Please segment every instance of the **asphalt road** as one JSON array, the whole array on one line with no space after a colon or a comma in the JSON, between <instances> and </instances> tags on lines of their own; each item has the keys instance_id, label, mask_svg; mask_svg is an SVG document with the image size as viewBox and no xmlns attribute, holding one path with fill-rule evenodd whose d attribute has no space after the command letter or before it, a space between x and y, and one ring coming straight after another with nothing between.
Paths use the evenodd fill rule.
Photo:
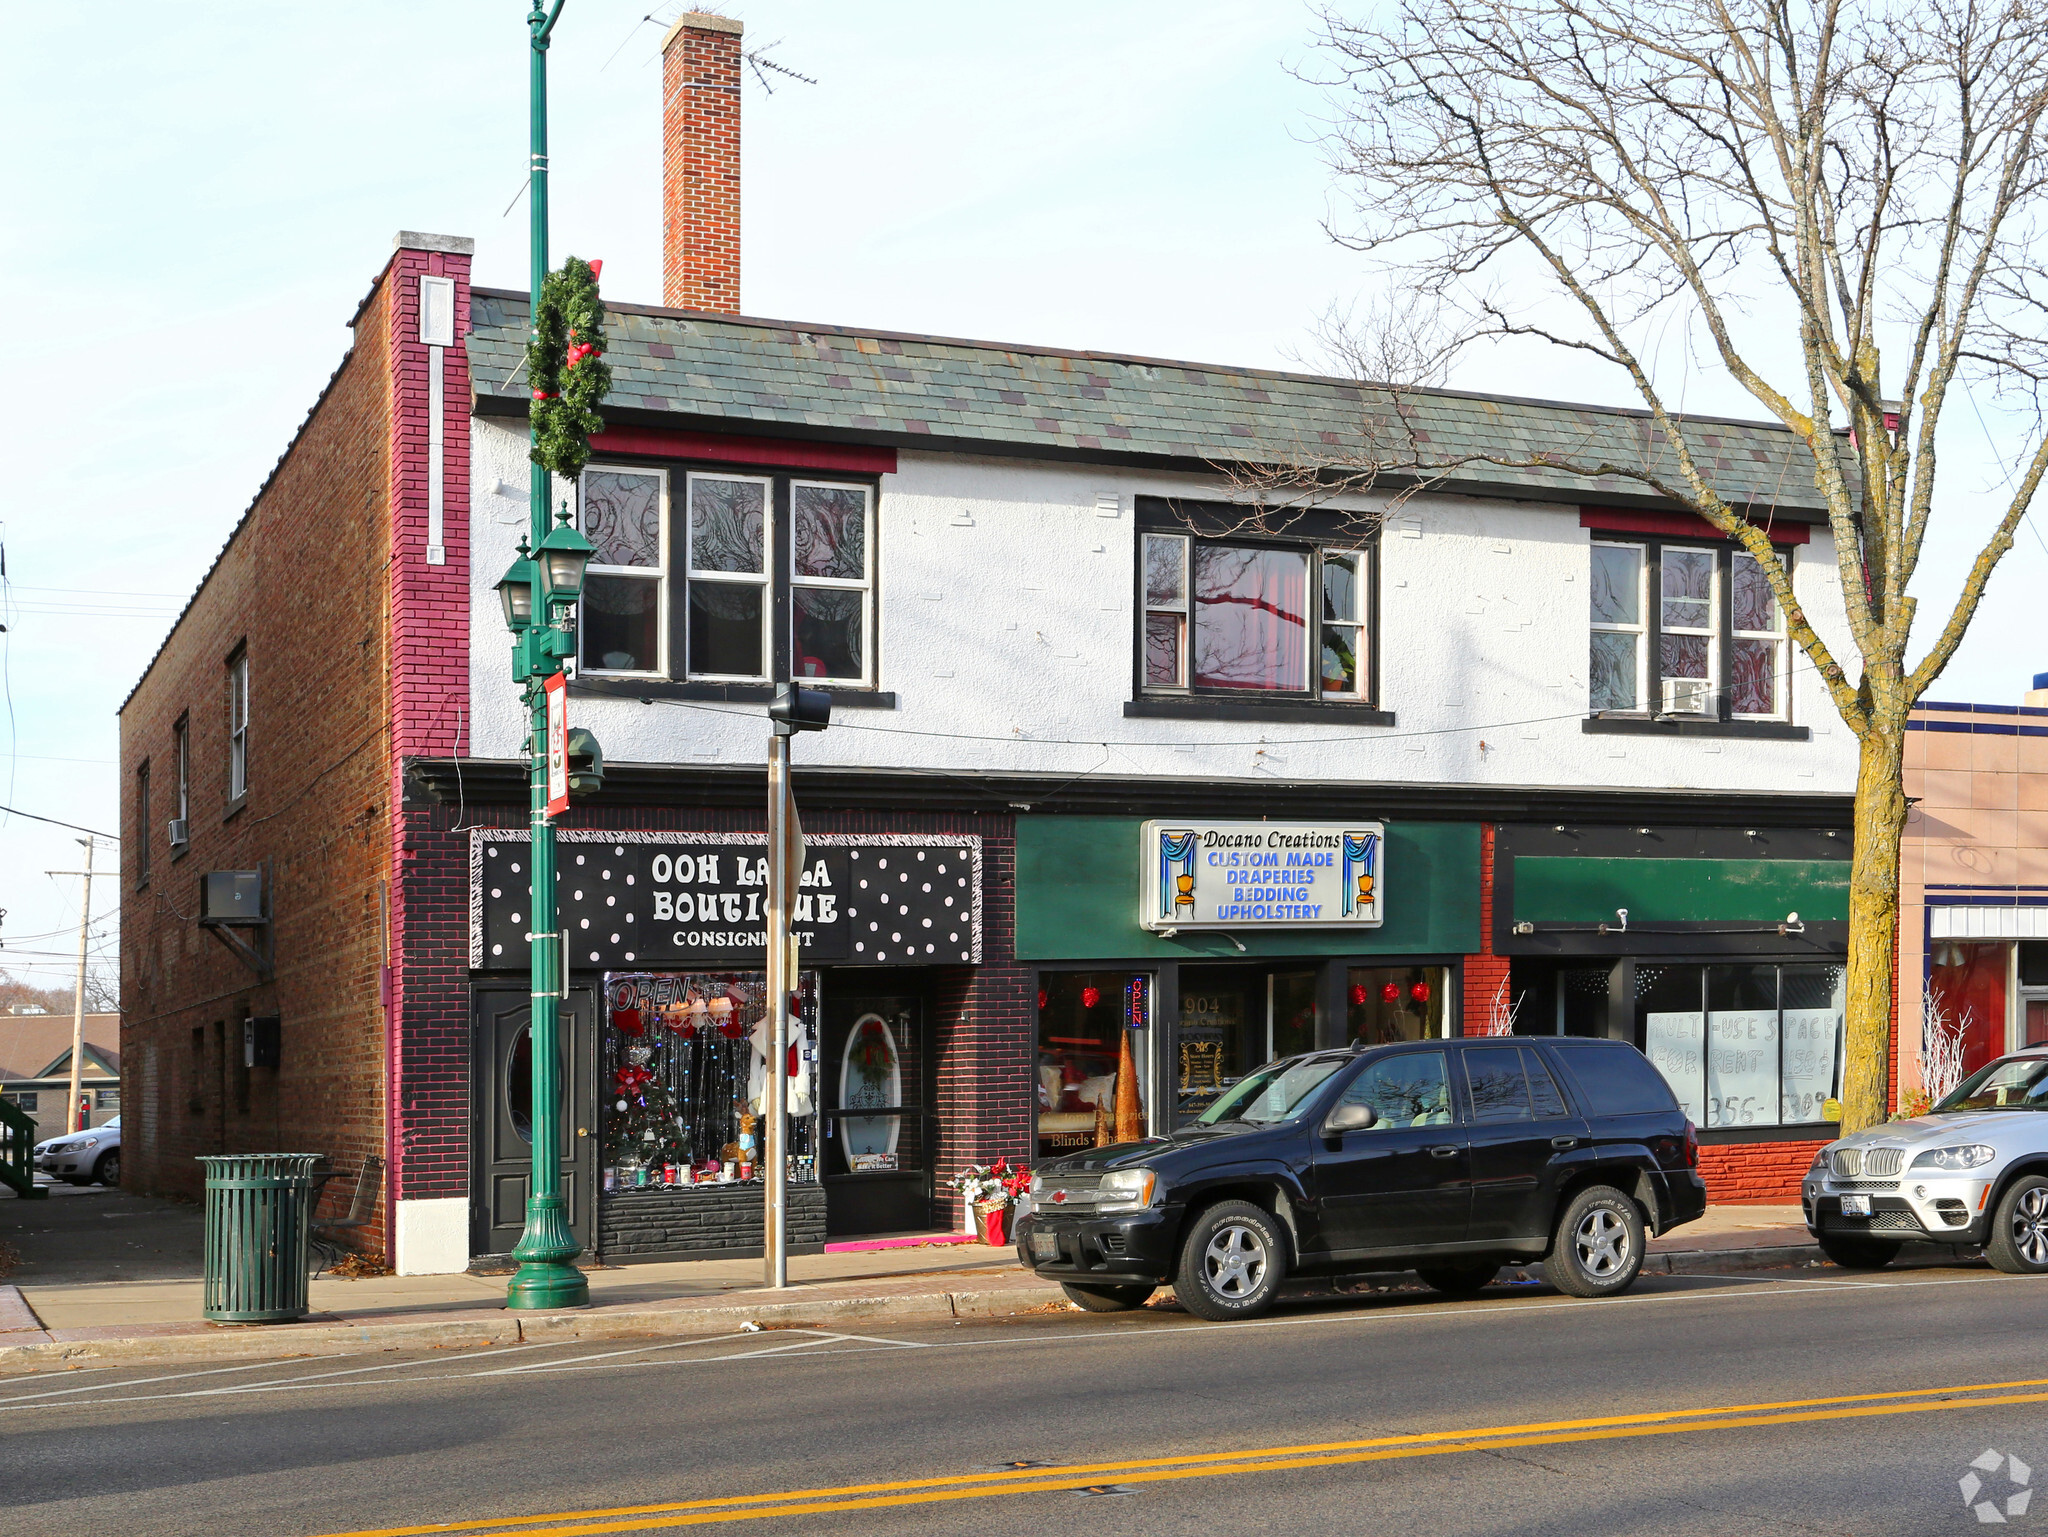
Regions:
<instances>
[{"instance_id":1,"label":"asphalt road","mask_svg":"<svg viewBox=\"0 0 2048 1537\"><path fill-rule=\"evenodd\" d=\"M782 1330L687 1342L612 1342L413 1355L378 1353L234 1366L51 1372L0 1379L0 1527L13 1537L385 1533L449 1522L460 1533L641 1533L705 1526L756 1533L887 1534L911 1531L1042 1535L1050 1524L1142 1533L1635 1534L1927 1534L1981 1530L1958 1484L1991 1451L1977 1494L2018 1529L2048 1516L2005 1502L2048 1480L2048 1282L1947 1265L1857 1278L1830 1270L1647 1280L1623 1300L1582 1303L1541 1289L1496 1287L1463 1304L1408 1290L1295 1307L1253 1324L1205 1326L1176 1309L1106 1317L1053 1311L1002 1322L852 1333Z\"/></svg>"}]
</instances>

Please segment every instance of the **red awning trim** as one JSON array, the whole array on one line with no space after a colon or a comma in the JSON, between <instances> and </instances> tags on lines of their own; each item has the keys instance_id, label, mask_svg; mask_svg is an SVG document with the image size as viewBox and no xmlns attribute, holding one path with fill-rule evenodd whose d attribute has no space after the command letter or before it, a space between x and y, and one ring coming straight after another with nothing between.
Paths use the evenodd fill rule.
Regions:
<instances>
[{"instance_id":1,"label":"red awning trim","mask_svg":"<svg viewBox=\"0 0 2048 1537\"><path fill-rule=\"evenodd\" d=\"M897 470L897 454L893 448L823 442L805 442L731 434L616 426L591 436L592 454L694 459L768 467L808 469L857 474L891 474Z\"/></svg>"},{"instance_id":2,"label":"red awning trim","mask_svg":"<svg viewBox=\"0 0 2048 1537\"><path fill-rule=\"evenodd\" d=\"M1679 538L1724 541L1726 536L1703 518L1688 512L1631 511L1607 508L1581 507L1580 526L1595 530L1656 535ZM1811 541L1811 526L1803 522L1757 522L1776 545L1805 545Z\"/></svg>"}]
</instances>

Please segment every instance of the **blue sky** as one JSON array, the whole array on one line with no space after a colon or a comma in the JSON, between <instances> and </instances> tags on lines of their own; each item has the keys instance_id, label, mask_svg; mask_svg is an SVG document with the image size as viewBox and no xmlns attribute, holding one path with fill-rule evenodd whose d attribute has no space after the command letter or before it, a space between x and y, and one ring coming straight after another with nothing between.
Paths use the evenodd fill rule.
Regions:
<instances>
[{"instance_id":1,"label":"blue sky","mask_svg":"<svg viewBox=\"0 0 2048 1537\"><path fill-rule=\"evenodd\" d=\"M401 227L475 236L480 283L525 286L525 208L504 216L525 175L525 38L522 0L358 0L345 8L220 0L182 7L118 1L21 9L0 67L0 120L8 137L0 268L19 313L0 390L10 469L0 501L9 575L0 804L115 831L117 707L345 349L347 320ZM1312 63L1310 11L1298 5L1125 0L1089 7L966 6L907 0L731 0L752 44L781 39L773 57L820 82L749 90L745 105L744 302L750 314L1291 367L1319 310L1376 290L1369 271L1322 230L1336 203L1316 137L1324 98L1291 71ZM658 27L641 22L649 0L569 0L553 51L554 250L605 258L606 292L622 300L659 301ZM0 818L0 965L53 982L68 970L78 882L41 873L76 866L79 850L64 830ZM1976 631L1935 691L1941 697L2013 701L2048 654L2025 619L2026 595L2048 577L2048 554L2028 530L1999 576ZM1453 384L1629 404L1624 382L1573 361L1509 351L1467 361ZM1983 506L1987 438L1957 435L1943 466L1958 504L1952 532L1929 557L1923 614L1952 591ZM1756 416L1723 385L1702 379L1688 405Z\"/></svg>"}]
</instances>

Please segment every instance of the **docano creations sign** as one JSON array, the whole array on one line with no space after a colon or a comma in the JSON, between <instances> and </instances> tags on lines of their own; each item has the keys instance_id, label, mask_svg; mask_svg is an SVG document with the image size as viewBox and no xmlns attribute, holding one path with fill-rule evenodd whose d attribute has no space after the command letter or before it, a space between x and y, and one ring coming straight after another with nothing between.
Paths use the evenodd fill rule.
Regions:
<instances>
[{"instance_id":1,"label":"docano creations sign","mask_svg":"<svg viewBox=\"0 0 2048 1537\"><path fill-rule=\"evenodd\" d=\"M1374 927L1382 924L1386 844L1382 823L1335 824L1153 821L1143 824L1141 835L1143 870L1141 924L1152 931L1179 929Z\"/></svg>"}]
</instances>

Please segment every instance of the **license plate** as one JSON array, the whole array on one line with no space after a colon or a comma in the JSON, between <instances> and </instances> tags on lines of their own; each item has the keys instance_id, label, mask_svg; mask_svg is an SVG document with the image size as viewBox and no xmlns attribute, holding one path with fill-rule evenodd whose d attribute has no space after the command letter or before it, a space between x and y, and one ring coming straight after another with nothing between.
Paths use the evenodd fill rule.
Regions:
<instances>
[{"instance_id":1,"label":"license plate","mask_svg":"<svg viewBox=\"0 0 2048 1537\"><path fill-rule=\"evenodd\" d=\"M1035 1260L1046 1261L1057 1259L1059 1251L1056 1234L1044 1232L1034 1232L1031 1236L1031 1250Z\"/></svg>"},{"instance_id":2,"label":"license plate","mask_svg":"<svg viewBox=\"0 0 2048 1537\"><path fill-rule=\"evenodd\" d=\"M1870 1196L1860 1194L1844 1194L1841 1198L1841 1213L1846 1216L1867 1216L1871 1215Z\"/></svg>"}]
</instances>

